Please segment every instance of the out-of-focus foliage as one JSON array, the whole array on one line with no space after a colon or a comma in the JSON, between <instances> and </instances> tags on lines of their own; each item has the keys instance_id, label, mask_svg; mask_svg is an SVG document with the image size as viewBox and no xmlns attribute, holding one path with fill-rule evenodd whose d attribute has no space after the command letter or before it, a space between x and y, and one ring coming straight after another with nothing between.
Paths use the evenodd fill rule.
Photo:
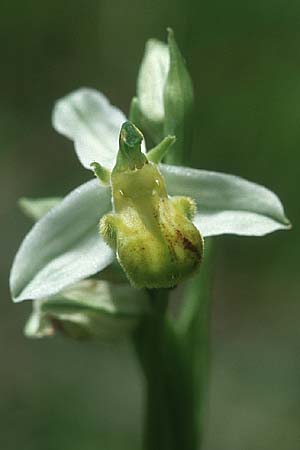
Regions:
<instances>
[{"instance_id":1,"label":"out-of-focus foliage","mask_svg":"<svg viewBox=\"0 0 300 450\"><path fill-rule=\"evenodd\" d=\"M11 303L8 292L8 272L16 249L31 224L17 209L18 197L62 196L90 177L74 158L71 143L57 135L50 127L51 110L56 99L80 86L92 86L102 91L126 113L135 90L135 81L145 42L150 36L165 40L165 27L172 26L185 56L195 85L196 103L193 166L237 174L267 186L280 195L294 227L290 233L277 233L262 239L219 238L215 281L212 329L212 379L207 431L204 450L240 450L244 448L262 448L266 450L295 450L299 445L300 397L299 378L299 278L298 271L299 235L298 176L300 161L300 83L299 44L300 3L295 0L255 0L246 3L235 0L207 2L177 0L171 4L167 0L131 2L96 0L89 1L2 1L0 15L1 87L0 124L1 259L0 392L0 448L10 449L53 450L140 449L141 413L141 378L128 344L97 346L58 340L31 342L23 337L22 330L30 309L29 302L17 308Z\"/></svg>"}]
</instances>

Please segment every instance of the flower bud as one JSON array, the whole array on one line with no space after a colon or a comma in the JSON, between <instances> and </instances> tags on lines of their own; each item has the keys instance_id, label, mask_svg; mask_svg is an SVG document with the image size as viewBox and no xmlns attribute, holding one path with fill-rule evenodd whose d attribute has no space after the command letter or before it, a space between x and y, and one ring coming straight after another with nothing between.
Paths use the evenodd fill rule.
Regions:
<instances>
[{"instance_id":1,"label":"flower bud","mask_svg":"<svg viewBox=\"0 0 300 450\"><path fill-rule=\"evenodd\" d=\"M172 30L168 28L168 44L170 56L170 66L164 88L164 108L165 112L164 131L164 135L171 134L176 135L176 140L175 147L172 152L168 155L167 162L173 164L182 164L189 159L188 153L191 149L192 123L193 117L192 117L194 102L194 95L192 81L187 69L185 62L178 47Z\"/></svg>"},{"instance_id":2,"label":"flower bud","mask_svg":"<svg viewBox=\"0 0 300 450\"><path fill-rule=\"evenodd\" d=\"M141 133L132 123L126 122L122 128L120 136L120 148L115 166L112 172L111 179L114 212L103 217L100 222L100 231L105 240L116 252L118 260L130 281L135 287L146 288L168 288L174 286L197 269L201 261L203 252L203 243L201 235L191 221L196 209L194 201L186 197L168 197L165 182L157 166L146 157L141 151Z\"/></svg>"},{"instance_id":3,"label":"flower bud","mask_svg":"<svg viewBox=\"0 0 300 450\"><path fill-rule=\"evenodd\" d=\"M193 85L183 57L178 47L172 30L168 28L168 45L152 39L146 44L145 53L140 68L137 85L137 96L132 100L130 112L130 119L141 128L150 139L156 144L166 135L176 135L176 142L172 152L168 155L167 162L173 164L181 164L188 160L191 143L192 129L194 98Z\"/></svg>"},{"instance_id":4,"label":"flower bud","mask_svg":"<svg viewBox=\"0 0 300 450\"><path fill-rule=\"evenodd\" d=\"M105 281L88 279L79 282L66 289L62 292L50 298L33 301L33 311L25 327L25 335L33 338L50 337L59 333L72 338L99 338L103 340L116 340L133 331L143 316L148 313L148 300L146 295L135 290L127 284L116 284Z\"/></svg>"}]
</instances>

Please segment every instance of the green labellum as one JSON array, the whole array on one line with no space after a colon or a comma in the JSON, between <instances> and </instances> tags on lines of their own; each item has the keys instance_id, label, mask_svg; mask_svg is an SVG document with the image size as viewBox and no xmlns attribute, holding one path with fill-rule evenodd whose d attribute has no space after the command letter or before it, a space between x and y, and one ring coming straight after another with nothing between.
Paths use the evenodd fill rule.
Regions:
<instances>
[{"instance_id":1,"label":"green labellum","mask_svg":"<svg viewBox=\"0 0 300 450\"><path fill-rule=\"evenodd\" d=\"M203 253L203 241L199 232L191 221L196 211L196 206L192 199L185 197L168 197L165 182L156 164L150 161L152 152L148 153L148 158L141 151L142 134L132 123L126 122L122 128L120 136L120 147L116 164L111 175L112 196L114 212L103 217L100 222L100 232L107 243L115 250L119 262L133 286L141 288L170 288L197 270L201 261ZM162 141L162 155L165 151L166 142ZM159 150L156 146L154 154L156 161Z\"/></svg>"}]
</instances>

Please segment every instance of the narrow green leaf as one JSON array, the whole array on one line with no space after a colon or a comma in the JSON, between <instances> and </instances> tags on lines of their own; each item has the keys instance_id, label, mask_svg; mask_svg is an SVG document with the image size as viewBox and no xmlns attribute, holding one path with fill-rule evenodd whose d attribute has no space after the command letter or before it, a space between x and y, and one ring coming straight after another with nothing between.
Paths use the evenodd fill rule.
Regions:
<instances>
[{"instance_id":1,"label":"narrow green leaf","mask_svg":"<svg viewBox=\"0 0 300 450\"><path fill-rule=\"evenodd\" d=\"M194 222L204 237L214 235L229 234L261 236L277 230L290 228L290 224L285 215L283 207L278 197L272 192L264 187L236 176L203 170L165 165L160 165L161 170L166 180L169 195L188 195L196 201L198 209Z\"/></svg>"},{"instance_id":2,"label":"narrow green leaf","mask_svg":"<svg viewBox=\"0 0 300 450\"><path fill-rule=\"evenodd\" d=\"M25 238L15 258L11 272L10 283L13 300L17 302L28 299L44 298L55 294L68 286L101 270L110 264L113 258L113 253L100 236L98 232L98 224L100 217L111 209L111 188L100 186L98 180L93 180L78 187L62 200L57 206L52 209L38 222L34 226Z\"/></svg>"},{"instance_id":3,"label":"narrow green leaf","mask_svg":"<svg viewBox=\"0 0 300 450\"><path fill-rule=\"evenodd\" d=\"M58 197L46 198L24 198L19 198L19 205L24 214L35 221L39 220L43 216L51 209L59 203L63 199Z\"/></svg>"},{"instance_id":4,"label":"narrow green leaf","mask_svg":"<svg viewBox=\"0 0 300 450\"><path fill-rule=\"evenodd\" d=\"M80 161L85 168L92 170L90 166L92 162L97 162L109 169L113 168L118 148L118 141L119 133L122 123L126 121L124 114L117 108L111 105L105 96L96 90L86 88L82 88L64 97L56 102L53 113L52 120L54 128L60 133L74 141L76 153Z\"/></svg>"}]
</instances>

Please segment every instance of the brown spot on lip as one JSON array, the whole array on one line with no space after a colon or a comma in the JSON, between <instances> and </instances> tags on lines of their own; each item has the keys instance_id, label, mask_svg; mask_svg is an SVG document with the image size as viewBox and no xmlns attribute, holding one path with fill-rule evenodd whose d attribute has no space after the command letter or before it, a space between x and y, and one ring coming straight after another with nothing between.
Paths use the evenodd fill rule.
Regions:
<instances>
[{"instance_id":1,"label":"brown spot on lip","mask_svg":"<svg viewBox=\"0 0 300 450\"><path fill-rule=\"evenodd\" d=\"M198 258L201 259L201 253L195 245L181 233L181 231L177 229L176 232L177 236L182 242L185 249L189 250L197 255Z\"/></svg>"}]
</instances>

